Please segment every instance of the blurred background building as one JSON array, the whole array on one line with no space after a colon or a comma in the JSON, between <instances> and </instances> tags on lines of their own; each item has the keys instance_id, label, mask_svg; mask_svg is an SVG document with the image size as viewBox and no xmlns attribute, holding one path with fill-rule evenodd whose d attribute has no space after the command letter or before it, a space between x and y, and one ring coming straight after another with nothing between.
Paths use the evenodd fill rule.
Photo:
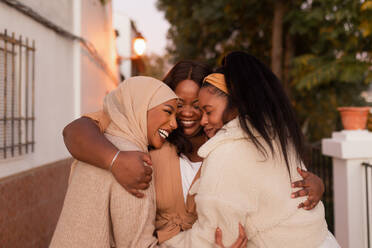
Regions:
<instances>
[{"instance_id":1,"label":"blurred background building","mask_svg":"<svg viewBox=\"0 0 372 248\"><path fill-rule=\"evenodd\" d=\"M117 62L119 66L120 81L126 78L133 76L142 74L145 70L145 67L142 56L146 49L146 42L144 38L137 28L133 20L132 20L126 15L117 11L113 15L113 22L115 30L116 39L117 55Z\"/></svg>"},{"instance_id":2,"label":"blurred background building","mask_svg":"<svg viewBox=\"0 0 372 248\"><path fill-rule=\"evenodd\" d=\"M61 209L67 184L71 159L63 143L62 134L63 127L83 113L100 110L104 96L118 85L122 77L128 78L142 70L139 56L134 56L133 39L140 35L134 24L128 17L120 16L114 19L111 1L87 0L63 0L57 1L21 0L19 1L0 1L0 183L0 247L47 247L52 235Z\"/></svg>"}]
</instances>

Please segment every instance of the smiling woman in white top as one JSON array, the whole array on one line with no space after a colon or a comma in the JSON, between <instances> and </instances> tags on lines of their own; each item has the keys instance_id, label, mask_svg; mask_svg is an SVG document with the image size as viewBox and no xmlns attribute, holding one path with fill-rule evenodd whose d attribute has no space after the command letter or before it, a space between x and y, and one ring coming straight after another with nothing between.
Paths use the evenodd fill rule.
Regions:
<instances>
[{"instance_id":1,"label":"smiling woman in white top","mask_svg":"<svg viewBox=\"0 0 372 248\"><path fill-rule=\"evenodd\" d=\"M195 210L194 196L186 195L192 183L199 177L202 158L197 154L198 148L206 142L207 138L200 124L201 112L199 108L198 93L203 80L211 71L203 64L191 61L181 61L172 68L163 81L173 89L180 99L177 114L178 128L167 138L168 142L160 149L150 151L154 172L153 176L156 194L156 200L157 210L155 223L156 227L156 233L159 243L163 243L180 232L190 229L198 217ZM65 144L75 158L101 168L106 169L100 161L110 161L117 150L105 137L102 133L108 125L107 116L102 112L87 115L75 121L67 126L64 131ZM143 154L128 152L120 152L112 169L113 175L119 183L136 196L140 196L145 192L137 189L146 189L146 182L150 181L151 177L147 175L142 177L141 171ZM300 192L314 192L309 197L312 203L307 206L316 205L322 195L322 183L320 179L309 172L305 183L312 190ZM133 183L137 178L144 178L137 184ZM233 229L238 230L238 223ZM286 197L290 197L290 191Z\"/></svg>"}]
</instances>

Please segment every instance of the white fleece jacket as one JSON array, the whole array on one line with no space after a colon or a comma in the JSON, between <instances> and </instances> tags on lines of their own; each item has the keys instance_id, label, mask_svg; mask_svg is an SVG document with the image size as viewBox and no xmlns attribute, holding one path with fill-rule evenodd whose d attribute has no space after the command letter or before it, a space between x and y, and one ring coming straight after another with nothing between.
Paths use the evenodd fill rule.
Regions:
<instances>
[{"instance_id":1,"label":"white fleece jacket","mask_svg":"<svg viewBox=\"0 0 372 248\"><path fill-rule=\"evenodd\" d=\"M290 196L293 191L285 162L276 146L274 157L270 156L266 158L260 153L241 128L237 118L228 123L212 138L199 149L199 154L204 159L200 180L191 188L190 193L196 193L196 202L198 219L190 230L181 233L164 243L168 247L188 247L192 248L214 247L214 235L216 227L222 228L224 246L229 246L238 238L238 223L243 223L249 240L247 247L292 248L303 248L318 247L323 241L328 233L327 226L324 216L324 205L320 202L312 211L297 208L298 204L304 200L304 198L291 199ZM292 181L301 178L296 170L298 164L292 151L289 156ZM271 151L266 145L267 151ZM261 139L257 134L256 138Z\"/></svg>"}]
</instances>

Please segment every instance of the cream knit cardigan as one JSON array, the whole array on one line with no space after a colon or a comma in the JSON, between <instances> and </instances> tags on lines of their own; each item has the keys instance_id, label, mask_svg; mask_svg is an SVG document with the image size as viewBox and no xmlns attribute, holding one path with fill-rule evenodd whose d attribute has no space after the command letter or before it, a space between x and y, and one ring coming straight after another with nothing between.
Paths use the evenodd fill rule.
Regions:
<instances>
[{"instance_id":1,"label":"cream knit cardigan","mask_svg":"<svg viewBox=\"0 0 372 248\"><path fill-rule=\"evenodd\" d=\"M80 161L76 161L73 165L68 189L66 195L62 212L60 217L50 245L51 248L107 248L111 247L124 248L143 248L156 247L157 240L153 235L155 228L155 211L156 213L154 185L152 181L149 188L144 192L145 198L136 198L125 190L115 179L109 171L98 168ZM141 151L138 147L131 142L121 137L105 134L108 139L121 150L126 151Z\"/></svg>"},{"instance_id":2,"label":"cream knit cardigan","mask_svg":"<svg viewBox=\"0 0 372 248\"><path fill-rule=\"evenodd\" d=\"M238 223L243 223L249 241L247 247L292 248L318 247L323 241L328 233L327 226L324 216L324 207L321 202L311 211L296 208L305 198L291 199L289 195L293 192L285 163L277 148L275 158L270 157L266 159L259 153L253 143L248 140L237 118L228 123L211 139L201 147L198 153L204 159L200 180L191 188L190 193L197 193L195 198L197 209L198 219L190 230L182 232L164 243L168 247L214 247L214 235L216 227L221 227L223 235L223 241L226 246L230 246L238 238ZM297 164L292 151L290 155L290 162L292 181L301 178L296 171Z\"/></svg>"}]
</instances>

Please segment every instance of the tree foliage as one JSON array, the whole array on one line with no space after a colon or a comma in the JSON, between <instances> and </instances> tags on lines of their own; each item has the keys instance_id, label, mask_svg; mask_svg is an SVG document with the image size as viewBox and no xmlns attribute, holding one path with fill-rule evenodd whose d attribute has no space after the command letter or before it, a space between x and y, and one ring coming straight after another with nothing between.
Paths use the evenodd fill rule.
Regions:
<instances>
[{"instance_id":1,"label":"tree foliage","mask_svg":"<svg viewBox=\"0 0 372 248\"><path fill-rule=\"evenodd\" d=\"M164 76L167 72L169 70L169 66L167 62L168 56L160 56L156 54L153 53L148 55L144 55L142 58L144 65L144 71L140 73L140 75L153 77L157 79L162 80Z\"/></svg>"},{"instance_id":2,"label":"tree foliage","mask_svg":"<svg viewBox=\"0 0 372 248\"><path fill-rule=\"evenodd\" d=\"M371 62L372 58L372 41L371 30L366 23L372 23L371 10L365 7L372 2L363 2L353 0L314 0L311 4L298 11L293 11L292 15L288 17L291 21L290 33L302 40L307 39L310 43L305 42L309 48L302 48L302 52L297 54L293 60L291 74L291 85L296 111L307 135L312 140L317 140L330 135L333 130L341 128L337 107L342 106L355 105L359 106L366 104L360 93L367 88L368 84L372 82ZM300 13L302 18L292 18Z\"/></svg>"},{"instance_id":3,"label":"tree foliage","mask_svg":"<svg viewBox=\"0 0 372 248\"><path fill-rule=\"evenodd\" d=\"M365 104L360 94L372 80L372 0L293 0L282 1L285 11L282 22L283 36L283 55L281 59L284 73L283 82L293 102L300 122L309 140L314 141L324 137L330 136L331 132L340 128L338 119L337 106L346 105L358 105ZM211 1L201 0L197 1L177 0L158 0L158 8L164 12L166 19L172 24L167 37L172 41L172 45L167 48L174 62L181 59L192 59L204 61L214 66L218 65L223 55L232 50L244 50L258 57L270 66L271 59L273 26L273 19L278 0L215 0Z\"/></svg>"},{"instance_id":4,"label":"tree foliage","mask_svg":"<svg viewBox=\"0 0 372 248\"><path fill-rule=\"evenodd\" d=\"M271 25L270 20L267 16L272 14L270 10L265 7L266 0L259 1L245 0L217 0L211 1L203 0L190 2L185 0L158 0L158 7L165 12L166 19L170 22L171 26L168 33L168 38L173 42L172 46L167 48L175 60L188 58L206 61L213 65L221 58L225 51L237 49L251 50L251 45L255 46L252 52L257 51L263 51L261 58L265 56L267 62L269 58L270 52L265 41L270 40L269 26ZM258 12L264 12L265 8L268 12L263 15L257 15Z\"/></svg>"}]
</instances>

